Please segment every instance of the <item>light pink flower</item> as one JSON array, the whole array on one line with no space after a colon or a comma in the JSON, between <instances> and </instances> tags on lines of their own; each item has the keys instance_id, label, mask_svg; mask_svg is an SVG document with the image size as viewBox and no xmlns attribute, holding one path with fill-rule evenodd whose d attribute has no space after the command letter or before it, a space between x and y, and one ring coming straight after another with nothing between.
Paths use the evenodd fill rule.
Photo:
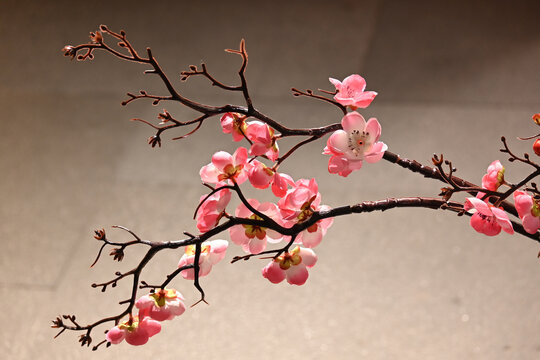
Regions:
<instances>
[{"instance_id":1,"label":"light pink flower","mask_svg":"<svg viewBox=\"0 0 540 360\"><path fill-rule=\"evenodd\" d=\"M386 144L378 141L381 133L381 127L377 119L372 118L366 123L365 119L358 112L350 112L344 116L341 122L343 129L335 131L330 137L324 150L324 154L332 155L329 161L328 169L330 173L336 173L345 177L349 175L352 171L360 169L364 160L370 163L379 162L387 149Z\"/></svg>"},{"instance_id":2,"label":"light pink flower","mask_svg":"<svg viewBox=\"0 0 540 360\"><path fill-rule=\"evenodd\" d=\"M240 147L231 155L224 151L216 152L212 157L212 163L202 167L200 171L200 175L203 182L215 184L222 181L233 180L240 184L244 182L247 178L247 173L243 170L247 162L247 149Z\"/></svg>"},{"instance_id":3,"label":"light pink flower","mask_svg":"<svg viewBox=\"0 0 540 360\"><path fill-rule=\"evenodd\" d=\"M143 345L147 343L149 338L160 332L161 328L160 322L152 319L148 316L144 315L139 312L139 316L134 316L131 322L128 320L123 322L109 330L106 335L106 340L113 344L118 344L125 339L128 344L133 345Z\"/></svg>"},{"instance_id":4,"label":"light pink flower","mask_svg":"<svg viewBox=\"0 0 540 360\"><path fill-rule=\"evenodd\" d=\"M310 219L315 211L325 211L331 208L325 205L320 205L321 196L318 190L318 186L315 180L300 179L294 185L278 202L278 206L286 226L291 226L298 223L302 223ZM294 241L297 243L302 243L305 247L312 248L318 245L322 240L328 229L333 224L333 218L325 218L317 222L299 233Z\"/></svg>"},{"instance_id":5,"label":"light pink flower","mask_svg":"<svg viewBox=\"0 0 540 360\"><path fill-rule=\"evenodd\" d=\"M224 258L229 243L225 240L212 240L214 241L209 241L203 244L201 248L201 253L199 261L199 277L205 276L209 274L213 266ZM195 257L195 245L190 245L185 247L185 253L181 258L177 267L193 264ZM194 269L182 270L180 274L186 279L193 280L194 278Z\"/></svg>"},{"instance_id":6,"label":"light pink flower","mask_svg":"<svg viewBox=\"0 0 540 360\"><path fill-rule=\"evenodd\" d=\"M540 227L540 204L530 195L524 192L520 191L515 191L513 195L516 209L521 220L524 228L527 232L531 234L535 234Z\"/></svg>"},{"instance_id":7,"label":"light pink flower","mask_svg":"<svg viewBox=\"0 0 540 360\"><path fill-rule=\"evenodd\" d=\"M290 285L303 285L306 281L309 275L307 268L316 265L317 257L313 250L296 246L291 252L284 253L277 258L272 260L266 267L262 269L262 275L273 283L281 283L285 278Z\"/></svg>"},{"instance_id":8,"label":"light pink flower","mask_svg":"<svg viewBox=\"0 0 540 360\"><path fill-rule=\"evenodd\" d=\"M488 236L494 236L499 234L502 228L506 233L513 234L514 232L511 221L509 220L508 216L504 210L493 206L477 198L470 197L466 199L464 206L465 210L473 214L471 217L470 224L477 232L482 233Z\"/></svg>"},{"instance_id":9,"label":"light pink flower","mask_svg":"<svg viewBox=\"0 0 540 360\"><path fill-rule=\"evenodd\" d=\"M160 289L159 291L145 295L140 298L136 301L135 305L139 310L147 309L149 317L155 320L160 321L171 320L175 317L183 314L186 309L183 296L179 292L174 289Z\"/></svg>"},{"instance_id":10,"label":"light pink flower","mask_svg":"<svg viewBox=\"0 0 540 360\"><path fill-rule=\"evenodd\" d=\"M267 242L276 243L283 239L283 235L269 228L250 225L235 225L229 229L231 240L236 244L242 246L244 251L252 254L256 254L265 250ZM276 222L281 223L278 209L276 205L272 203L264 203L260 204L256 199L249 199L248 201L251 206L255 209L275 220ZM243 203L238 206L235 215L238 217L259 220L263 220L255 214L253 214Z\"/></svg>"},{"instance_id":11,"label":"light pink flower","mask_svg":"<svg viewBox=\"0 0 540 360\"><path fill-rule=\"evenodd\" d=\"M279 151L273 129L265 123L258 121L252 121L247 124L246 135L249 140L253 143L249 151L250 156L266 155L271 161L275 161L279 156Z\"/></svg>"},{"instance_id":12,"label":"light pink flower","mask_svg":"<svg viewBox=\"0 0 540 360\"><path fill-rule=\"evenodd\" d=\"M502 165L499 160L495 160L488 166L487 173L483 176L482 181L482 187L488 190L495 191L504 183L504 175L505 169Z\"/></svg>"},{"instance_id":13,"label":"light pink flower","mask_svg":"<svg viewBox=\"0 0 540 360\"><path fill-rule=\"evenodd\" d=\"M199 208L196 215L197 227L202 233L206 232L215 227L218 223L223 214L223 213L231 198L231 194L229 189L223 189L211 195ZM226 183L217 183L216 188L222 187ZM201 202L207 197L204 195L200 199Z\"/></svg>"},{"instance_id":14,"label":"light pink flower","mask_svg":"<svg viewBox=\"0 0 540 360\"><path fill-rule=\"evenodd\" d=\"M244 136L247 126L245 122L246 116L236 113L229 113L231 112L225 114L221 117L220 121L222 128L223 132L232 134L233 140L237 142L243 140Z\"/></svg>"},{"instance_id":15,"label":"light pink flower","mask_svg":"<svg viewBox=\"0 0 540 360\"><path fill-rule=\"evenodd\" d=\"M294 183L293 178L286 174L273 171L273 170L257 160L253 160L250 164L248 175L250 182L255 188L264 189L271 185L272 192L278 197L283 197L287 191L289 185L293 185Z\"/></svg>"},{"instance_id":16,"label":"light pink flower","mask_svg":"<svg viewBox=\"0 0 540 360\"><path fill-rule=\"evenodd\" d=\"M341 82L333 78L329 78L330 82L334 85L337 91L338 91L334 98L339 103L345 106L349 106L352 110L356 110L358 108L365 108L369 106L377 94L375 91L365 91L366 83L365 79L359 75L354 74L347 77Z\"/></svg>"}]
</instances>

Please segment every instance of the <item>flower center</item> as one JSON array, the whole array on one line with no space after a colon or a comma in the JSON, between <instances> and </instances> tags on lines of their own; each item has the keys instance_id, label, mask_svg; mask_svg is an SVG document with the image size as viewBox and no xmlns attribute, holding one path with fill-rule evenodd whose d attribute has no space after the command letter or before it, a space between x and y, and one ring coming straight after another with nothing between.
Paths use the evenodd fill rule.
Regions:
<instances>
[{"instance_id":1,"label":"flower center","mask_svg":"<svg viewBox=\"0 0 540 360\"><path fill-rule=\"evenodd\" d=\"M481 219L489 223L494 221L494 217L492 216L485 215L478 212L476 213L480 218L481 216Z\"/></svg>"},{"instance_id":2,"label":"flower center","mask_svg":"<svg viewBox=\"0 0 540 360\"><path fill-rule=\"evenodd\" d=\"M239 165L235 166L231 164L229 164L224 167L223 171L224 172L217 177L221 181L228 179L232 179L236 177L240 172L243 168L243 165Z\"/></svg>"},{"instance_id":3,"label":"flower center","mask_svg":"<svg viewBox=\"0 0 540 360\"><path fill-rule=\"evenodd\" d=\"M504 183L504 178L505 168L503 167L502 169L498 171L497 176L497 188Z\"/></svg>"},{"instance_id":4,"label":"flower center","mask_svg":"<svg viewBox=\"0 0 540 360\"><path fill-rule=\"evenodd\" d=\"M194 255L195 255L196 249L195 245L187 245L185 249L185 254L189 256ZM205 245L201 247L201 254L209 253L210 251L210 245Z\"/></svg>"},{"instance_id":5,"label":"flower center","mask_svg":"<svg viewBox=\"0 0 540 360\"><path fill-rule=\"evenodd\" d=\"M178 296L176 296L176 291L173 289L162 289L157 292L149 295L154 299L154 301L156 306L161 307L165 306L167 298L168 299L174 299Z\"/></svg>"},{"instance_id":6,"label":"flower center","mask_svg":"<svg viewBox=\"0 0 540 360\"><path fill-rule=\"evenodd\" d=\"M362 159L364 154L371 148L372 143L368 132L363 131L361 132L358 130L354 130L349 134L348 141L348 146L351 151L355 157Z\"/></svg>"},{"instance_id":7,"label":"flower center","mask_svg":"<svg viewBox=\"0 0 540 360\"><path fill-rule=\"evenodd\" d=\"M281 255L277 258L274 261L278 262L280 267L282 270L286 270L293 266L300 264L302 260L301 256L299 255L300 249L297 245L290 253L288 252Z\"/></svg>"},{"instance_id":8,"label":"flower center","mask_svg":"<svg viewBox=\"0 0 540 360\"><path fill-rule=\"evenodd\" d=\"M119 329L126 330L130 332L132 332L137 329L139 323L138 319L139 320L137 316L134 316L132 320L133 321L128 320L124 322L119 325L118 326Z\"/></svg>"},{"instance_id":9,"label":"flower center","mask_svg":"<svg viewBox=\"0 0 540 360\"><path fill-rule=\"evenodd\" d=\"M312 209L311 204L312 201L308 201L302 205L301 210L297 217L299 223L307 221L313 214L314 210Z\"/></svg>"},{"instance_id":10,"label":"flower center","mask_svg":"<svg viewBox=\"0 0 540 360\"><path fill-rule=\"evenodd\" d=\"M535 199L533 205L531 209L531 214L536 217L540 217L540 206L539 201Z\"/></svg>"},{"instance_id":11,"label":"flower center","mask_svg":"<svg viewBox=\"0 0 540 360\"><path fill-rule=\"evenodd\" d=\"M244 224L242 225L245 229L245 233L248 238L252 239L256 237L260 240L264 239L266 236L266 228L255 225ZM250 219L258 220L262 220L263 219L253 213L250 217Z\"/></svg>"},{"instance_id":12,"label":"flower center","mask_svg":"<svg viewBox=\"0 0 540 360\"><path fill-rule=\"evenodd\" d=\"M246 127L247 127L244 120L245 120L246 117L239 114L233 113L233 130L241 134L245 134Z\"/></svg>"},{"instance_id":13,"label":"flower center","mask_svg":"<svg viewBox=\"0 0 540 360\"><path fill-rule=\"evenodd\" d=\"M346 96L346 97L351 98L355 98L357 96L357 92L356 89L349 87L345 87L345 89L342 88L342 90L346 90L344 92Z\"/></svg>"}]
</instances>

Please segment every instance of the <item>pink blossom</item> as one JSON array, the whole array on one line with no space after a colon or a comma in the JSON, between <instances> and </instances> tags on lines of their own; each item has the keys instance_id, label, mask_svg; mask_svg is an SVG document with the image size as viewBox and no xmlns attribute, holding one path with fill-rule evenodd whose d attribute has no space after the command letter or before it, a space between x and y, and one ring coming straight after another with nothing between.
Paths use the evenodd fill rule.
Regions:
<instances>
[{"instance_id":1,"label":"pink blossom","mask_svg":"<svg viewBox=\"0 0 540 360\"><path fill-rule=\"evenodd\" d=\"M214 240L204 243L201 247L201 253L199 261L199 277L205 276L209 274L213 266L224 258L228 243L226 240ZM185 253L181 258L177 267L181 267L195 263L194 262L195 256L195 245L190 245L185 247ZM182 270L180 274L186 279L193 280L194 278L194 269Z\"/></svg>"},{"instance_id":2,"label":"pink blossom","mask_svg":"<svg viewBox=\"0 0 540 360\"><path fill-rule=\"evenodd\" d=\"M247 162L247 149L240 147L231 155L224 151L216 152L212 157L212 163L202 167L200 171L200 175L203 182L216 184L221 181L225 181L229 180L234 181L239 184L243 183L248 178L244 168Z\"/></svg>"},{"instance_id":3,"label":"pink blossom","mask_svg":"<svg viewBox=\"0 0 540 360\"><path fill-rule=\"evenodd\" d=\"M286 195L279 200L278 205L281 214L285 220L299 220L297 219L305 220L307 219L305 211L304 211L307 204L316 208L319 206L322 197L318 191L318 185L315 179L313 177L311 180L301 179L296 182L292 188L287 191Z\"/></svg>"},{"instance_id":4,"label":"pink blossom","mask_svg":"<svg viewBox=\"0 0 540 360\"><path fill-rule=\"evenodd\" d=\"M509 219L507 214L501 209L493 206L477 198L470 197L466 199L464 206L465 210L472 214L470 222L471 225L477 232L482 233L488 236L494 236L499 234L502 228L506 233L513 234L514 232L511 221Z\"/></svg>"},{"instance_id":5,"label":"pink blossom","mask_svg":"<svg viewBox=\"0 0 540 360\"><path fill-rule=\"evenodd\" d=\"M283 197L287 191L289 185L293 185L294 183L293 179L287 174L275 172L273 170L257 160L253 160L250 164L248 175L250 182L255 188L264 189L271 185L272 192L278 197Z\"/></svg>"},{"instance_id":6,"label":"pink blossom","mask_svg":"<svg viewBox=\"0 0 540 360\"><path fill-rule=\"evenodd\" d=\"M147 343L149 338L160 332L161 328L160 322L152 319L149 317L139 312L139 316L135 316L131 319L123 322L109 330L106 335L106 340L113 344L118 344L125 339L128 344L133 345L143 345Z\"/></svg>"},{"instance_id":7,"label":"pink blossom","mask_svg":"<svg viewBox=\"0 0 540 360\"><path fill-rule=\"evenodd\" d=\"M315 180L299 179L278 203L281 214L285 221L287 226L291 226L298 223L302 223L310 219L315 211L326 211L331 208L325 205L320 205L321 196L318 190L318 186ZM294 242L301 243L306 247L312 248L320 244L328 229L333 223L333 218L326 218L318 221L299 233Z\"/></svg>"},{"instance_id":8,"label":"pink blossom","mask_svg":"<svg viewBox=\"0 0 540 360\"><path fill-rule=\"evenodd\" d=\"M253 143L249 151L250 156L266 155L271 161L275 161L279 156L279 151L273 129L265 123L258 121L253 121L248 123L246 133L247 138L253 142Z\"/></svg>"},{"instance_id":9,"label":"pink blossom","mask_svg":"<svg viewBox=\"0 0 540 360\"><path fill-rule=\"evenodd\" d=\"M197 228L203 233L208 231L216 226L221 218L225 209L231 198L231 194L229 189L223 189L209 196L200 206L196 213ZM222 187L226 183L217 183L216 188ZM206 198L206 194L200 197L201 203Z\"/></svg>"},{"instance_id":10,"label":"pink blossom","mask_svg":"<svg viewBox=\"0 0 540 360\"><path fill-rule=\"evenodd\" d=\"M375 91L365 91L366 83L365 79L359 75L354 74L347 77L341 82L333 78L329 78L330 82L335 86L337 93L334 98L339 103L345 106L349 106L352 110L356 110L358 108L365 108L369 106L377 94Z\"/></svg>"},{"instance_id":11,"label":"pink blossom","mask_svg":"<svg viewBox=\"0 0 540 360\"><path fill-rule=\"evenodd\" d=\"M495 160L488 166L487 173L483 176L482 181L482 187L488 190L495 191L504 183L504 175L505 169L502 165L499 160Z\"/></svg>"},{"instance_id":12,"label":"pink blossom","mask_svg":"<svg viewBox=\"0 0 540 360\"><path fill-rule=\"evenodd\" d=\"M307 268L316 265L317 257L313 250L296 246L291 252L287 252L272 260L266 267L262 269L262 275L273 283L281 283L285 278L290 285L303 285L306 281L309 275Z\"/></svg>"},{"instance_id":13,"label":"pink blossom","mask_svg":"<svg viewBox=\"0 0 540 360\"><path fill-rule=\"evenodd\" d=\"M521 220L524 228L527 232L531 234L535 234L540 227L540 204L530 195L524 192L520 191L515 191L513 195L516 209Z\"/></svg>"},{"instance_id":14,"label":"pink blossom","mask_svg":"<svg viewBox=\"0 0 540 360\"><path fill-rule=\"evenodd\" d=\"M252 225L236 225L228 229L232 240L236 245L241 245L246 252L256 254L265 250L267 242L276 243L282 240L283 235L269 228ZM248 202L253 208L275 220L280 223L278 207L272 203L264 203L260 204L256 199L249 199ZM258 220L262 220L260 217L252 213L243 203L238 206L235 215L238 217Z\"/></svg>"},{"instance_id":15,"label":"pink blossom","mask_svg":"<svg viewBox=\"0 0 540 360\"><path fill-rule=\"evenodd\" d=\"M341 122L343 129L335 131L330 137L324 150L324 154L332 155L329 161L328 169L330 173L336 173L345 177L349 175L352 171L360 169L364 160L370 163L379 162L387 149L386 144L378 141L381 133L381 127L377 119L372 118L366 123L365 119L358 112L350 112L344 116Z\"/></svg>"},{"instance_id":16,"label":"pink blossom","mask_svg":"<svg viewBox=\"0 0 540 360\"><path fill-rule=\"evenodd\" d=\"M160 289L159 291L145 295L138 299L134 305L141 310L148 309L148 315L153 319L159 321L172 320L174 317L182 315L186 309L183 296L179 292L174 289Z\"/></svg>"},{"instance_id":17,"label":"pink blossom","mask_svg":"<svg viewBox=\"0 0 540 360\"><path fill-rule=\"evenodd\" d=\"M233 140L237 142L243 140L244 136L247 126L245 122L246 116L236 113L230 113L230 112L223 115L220 120L223 132L232 134Z\"/></svg>"}]
</instances>

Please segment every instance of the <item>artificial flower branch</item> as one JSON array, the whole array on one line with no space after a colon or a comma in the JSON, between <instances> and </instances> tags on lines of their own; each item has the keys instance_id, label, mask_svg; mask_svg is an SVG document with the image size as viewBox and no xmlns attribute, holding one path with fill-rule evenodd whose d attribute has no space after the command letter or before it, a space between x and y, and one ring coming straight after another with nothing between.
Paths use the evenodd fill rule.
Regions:
<instances>
[{"instance_id":1,"label":"artificial flower branch","mask_svg":"<svg viewBox=\"0 0 540 360\"><path fill-rule=\"evenodd\" d=\"M117 323L125 316L131 312L137 298L137 289L151 288L152 290L163 289L180 273L191 268L195 268L195 274L198 274L198 258L193 264L180 267L167 276L165 281L161 285L151 286L142 280L139 286L140 276L145 266L157 252L166 249L175 249L195 244L196 250L196 258L200 257L202 244L208 239L236 225L252 225L269 228L281 232L285 235L291 235L292 239L285 247L277 249L264 251L259 253L233 257L232 263L242 260L247 260L251 257L274 253L276 257L287 251L294 241L295 235L308 228L322 219L367 212L390 210L394 208L407 208L411 207L448 210L463 214L463 206L459 203L436 198L408 197L410 198L392 198L376 201L367 201L352 205L343 206L324 211L314 212L309 220L303 223L297 224L290 228L283 228L273 221L247 219L232 217L228 217L228 221L216 227L213 231L197 236L191 236L187 239L175 241L153 243L136 268L122 274L117 273L117 278L102 284L92 284L93 288L102 286L103 292L108 284L115 284L119 280L129 275L133 275L133 284L131 298L121 303L128 303L128 307L118 315L105 318L85 326L80 326L79 324L67 325L58 317L53 323L53 327L61 329L57 336L66 330L87 331L83 337L82 345L90 345L91 341L90 334L93 328L110 321ZM534 236L526 232L521 225L512 221L515 231L536 241L540 242L538 234ZM202 302L206 302L204 292L199 283L199 277L195 277L194 286L201 292L201 299L193 305ZM71 318L75 319L75 315L63 315L64 319ZM134 245L135 241L128 244Z\"/></svg>"},{"instance_id":2,"label":"artificial flower branch","mask_svg":"<svg viewBox=\"0 0 540 360\"><path fill-rule=\"evenodd\" d=\"M214 85L226 91L242 92L246 106L233 105L215 106L202 104L185 97L177 91L150 50L146 49L147 57L141 57L127 39L124 31L114 32L102 25L99 31L90 34L91 43L64 47L64 55L80 60L93 59L93 50L103 50L125 61L147 64L152 67L144 73L159 75L169 95L154 95L141 90L138 95L129 92L123 106L140 99L150 99L155 106L162 101L177 102L200 113L199 117L185 121L177 120L166 110L158 114L159 125L140 119L131 119L151 126L157 132L147 140L152 147L161 146L161 133L174 128L195 125L193 129L175 140L194 134L208 118L219 115L223 132L232 135L233 141L247 140L251 148L238 147L233 154L221 151L214 154L209 164L202 167L199 174L203 183L211 191L201 197L193 213L200 235L184 232L186 239L161 242L145 241L126 227L114 226L132 234L134 240L122 243L109 241L104 230L96 230L94 238L102 243L92 267L96 264L106 246L114 247L110 253L114 260L122 261L126 247L142 244L149 247L135 268L125 272L117 272L112 280L91 285L104 291L131 276L131 296L118 304L128 306L120 313L81 327L73 315L58 316L52 326L60 329L58 336L66 330L84 331L79 340L83 346L92 343L91 332L95 327L111 321L115 326L106 332L106 338L95 346L117 344L124 340L132 345L142 345L161 330L161 323L180 315L186 310L183 296L174 289L166 288L178 275L192 281L201 298L192 305L207 301L199 279L209 274L213 266L224 258L228 245L227 240L210 240L228 230L232 242L242 247L247 255L234 257L231 262L259 257L270 261L262 270L262 276L272 283L287 282L294 285L303 285L308 278L308 269L316 265L317 257L313 249L320 244L334 218L346 215L408 207L446 210L470 217L470 225L478 232L492 237L503 230L509 234L518 233L540 243L540 194L535 183L528 183L540 174L540 166L525 153L522 159L513 153L503 137L504 152L510 156L509 161L518 161L534 167L535 171L513 186L504 180L505 169L497 159L489 166L480 186L455 176L453 164L437 154L432 157L434 168L389 152L387 145L380 141L381 125L374 117L367 121L355 110L366 108L378 94L373 91L365 91L366 81L359 75L353 74L342 81L329 78L336 91L319 90L321 95L292 88L293 95L313 98L336 106L344 115L340 122L317 128L293 129L259 112L254 106L249 93L245 74L248 58L244 39L240 43L239 50L226 49L243 59L238 73L240 85L226 85L211 75L205 63L201 63L201 69L193 65L180 73L182 82L193 76L204 76ZM426 197L389 198L377 201L366 201L332 208L322 204L316 179L295 179L276 170L300 148L331 133L322 154L329 155L328 172L345 177L369 163L385 160L425 177L446 183L450 187L442 187L440 198ZM160 285L151 285L141 279L142 272L155 254L166 249L173 250L184 249L176 269L167 275ZM279 201L262 203L245 197L240 185L247 181L256 189L270 188ZM279 139L291 136L307 137L294 145L283 155L279 155ZM233 191L241 202L233 213L226 212ZM118 46L128 52L122 52L104 43L104 34L119 41ZM471 196L463 202L451 201L453 193L464 192ZM532 150L540 157L540 142L537 138ZM276 244L283 241L284 245L267 249L268 244ZM497 191L502 184L510 188L504 192ZM145 289L150 292L139 298L138 292ZM540 113L532 118L540 126ZM518 217L520 221L509 219L508 214ZM514 205L506 199L513 195ZM258 159L272 163L269 167Z\"/></svg>"}]
</instances>

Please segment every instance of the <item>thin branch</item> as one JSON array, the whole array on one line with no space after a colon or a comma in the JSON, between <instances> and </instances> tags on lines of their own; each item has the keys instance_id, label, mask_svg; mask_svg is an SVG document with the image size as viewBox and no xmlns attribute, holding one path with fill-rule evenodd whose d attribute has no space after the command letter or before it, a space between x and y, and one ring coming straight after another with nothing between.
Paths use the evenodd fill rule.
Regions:
<instances>
[{"instance_id":1,"label":"thin branch","mask_svg":"<svg viewBox=\"0 0 540 360\"><path fill-rule=\"evenodd\" d=\"M347 113L347 108L338 102L332 99L319 95L314 94L312 90L308 89L305 92L292 87L291 91L293 92L293 96L304 96L313 98L327 102L338 107L343 113L345 116Z\"/></svg>"},{"instance_id":2,"label":"thin branch","mask_svg":"<svg viewBox=\"0 0 540 360\"><path fill-rule=\"evenodd\" d=\"M284 155L277 159L277 161L273 168L276 171L279 166L279 165L293 153L302 146L314 141L320 138L322 136L316 135L315 135L311 137L298 143L294 146Z\"/></svg>"},{"instance_id":3,"label":"thin branch","mask_svg":"<svg viewBox=\"0 0 540 360\"><path fill-rule=\"evenodd\" d=\"M198 68L194 65L189 65L190 71L181 71L182 78L180 79L185 82L189 77L194 76L201 75L205 77L211 81L212 86L216 86L221 88L225 90L234 91L241 91L243 90L242 86L229 86L224 84L216 79L208 72L207 67L205 63L201 63L202 70L198 70Z\"/></svg>"},{"instance_id":4,"label":"thin branch","mask_svg":"<svg viewBox=\"0 0 540 360\"><path fill-rule=\"evenodd\" d=\"M510 156L509 161L512 162L516 160L533 167L537 170L540 170L540 165L539 165L534 162L530 160L529 156L526 152L523 158L520 157L514 154L510 149L508 145L505 137L504 136L500 138L503 144L504 148L499 150L504 153L508 153Z\"/></svg>"}]
</instances>

